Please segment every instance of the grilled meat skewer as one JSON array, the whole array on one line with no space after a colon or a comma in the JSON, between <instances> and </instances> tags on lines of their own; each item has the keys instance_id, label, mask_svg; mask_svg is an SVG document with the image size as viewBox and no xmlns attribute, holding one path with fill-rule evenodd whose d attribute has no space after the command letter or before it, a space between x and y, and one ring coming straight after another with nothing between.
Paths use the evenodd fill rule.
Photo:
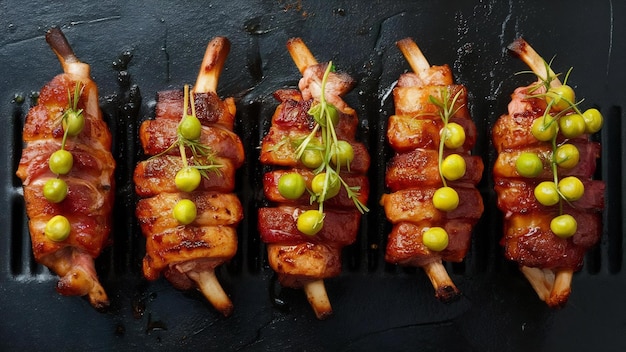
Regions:
<instances>
[{"instance_id":1,"label":"grilled meat skewer","mask_svg":"<svg viewBox=\"0 0 626 352\"><path fill-rule=\"evenodd\" d=\"M506 257L520 264L520 269L541 299L553 308L563 306L569 298L573 273L581 268L586 251L598 241L601 234L600 214L604 206L604 182L592 180L600 152L600 145L589 140L589 134L597 132L602 124L590 128L585 120L583 130L575 133L562 122L577 118L582 121L592 108L584 112L579 111L573 96L557 99L555 93L569 90L537 52L522 38L514 41L508 48L523 60L537 76L538 81L528 86L515 89L508 107L508 114L501 116L492 129L492 136L498 156L493 171L499 209L504 213L504 236L502 240ZM556 184L561 194L553 205L535 195L545 182ZM584 191L577 199L562 199L567 195L560 185L564 179L577 180ZM541 163L536 173L527 176L517 163L528 155L535 156ZM554 130L551 139L537 139L537 124L553 120L552 124L544 124L541 131ZM575 155L567 155L574 162L566 163L559 159L559 150L563 145L575 150ZM573 229L553 225L554 219L572 216Z\"/></svg>"},{"instance_id":2,"label":"grilled meat skewer","mask_svg":"<svg viewBox=\"0 0 626 352\"><path fill-rule=\"evenodd\" d=\"M23 135L25 145L16 175L22 180L34 256L36 260L60 276L56 291L65 295L86 295L93 307L100 310L109 306L109 299L97 276L94 266L94 261L108 241L111 225L111 213L113 202L115 161L111 154L111 135L99 109L97 88L90 76L90 66L77 58L61 30L55 27L46 32L46 40L57 56L64 71L41 89L38 104L30 109L24 126ZM72 159L69 170L58 171L58 162L49 160L63 154L62 163Z\"/></svg>"},{"instance_id":3,"label":"grilled meat skewer","mask_svg":"<svg viewBox=\"0 0 626 352\"><path fill-rule=\"evenodd\" d=\"M353 110L340 98L353 86L353 80L347 74L331 72L324 79L328 64L319 64L301 39L296 37L287 42L287 47L296 65L302 74L298 90L278 90L274 95L280 102L272 118L272 126L262 142L260 159L263 164L273 167L264 176L264 193L271 206L259 209L259 221L258 226L261 238L267 245L269 264L277 274L279 282L284 286L294 288L303 288L310 304L318 319L324 319L333 313L323 279L338 276L341 272L341 248L355 241L362 213L354 207L356 203L367 204L369 185L365 172L369 169L370 158L365 146L355 140L358 118ZM338 174L350 187L358 187L357 194L350 194L343 186L334 197L323 200L323 225L316 233L306 234L301 231L299 221L303 214L316 210L318 203L310 201L315 177L324 174L319 171L323 166L308 166L298 154L297 150L312 132L316 122L309 112L312 107L320 107L322 98L337 110L338 119L333 124L337 139L349 144L354 155L348 167L343 166ZM308 190L294 198L285 197L280 191L281 178L294 175L305 183ZM320 131L312 138L320 142Z\"/></svg>"},{"instance_id":4,"label":"grilled meat skewer","mask_svg":"<svg viewBox=\"0 0 626 352\"><path fill-rule=\"evenodd\" d=\"M144 276L151 281L157 279L161 273L177 288L183 290L198 288L217 310L225 316L232 314L233 304L219 283L214 271L216 267L231 259L237 251L237 238L236 227L243 217L243 211L240 201L233 192L235 185L235 171L244 161L243 146L238 136L232 131L236 109L233 98L222 100L216 94L218 80L230 48L227 38L217 37L208 44L199 74L190 96L179 91L159 92L155 119L145 121L140 128L140 138L145 153L152 157L137 164L134 176L137 194L143 198L138 202L136 213L146 240L146 255L143 262ZM197 118L200 131L198 137L181 143L183 123L189 114ZM183 170L196 169L200 178L197 185L192 190L178 185L176 180ZM188 223L176 217L176 208L185 201L191 201L197 215Z\"/></svg>"},{"instance_id":5,"label":"grilled meat skewer","mask_svg":"<svg viewBox=\"0 0 626 352\"><path fill-rule=\"evenodd\" d=\"M396 42L414 72L402 74L394 91L395 114L389 118L387 134L388 140L396 154L387 166L386 185L392 193L382 195L381 202L388 219L393 225L386 248L386 260L391 263L423 267L433 285L436 297L445 303L457 299L460 293L443 266L442 260L457 262L462 261L469 247L473 227L482 214L484 208L482 198L475 186L481 179L484 168L482 158L470 154L476 140L476 127L470 117L467 107L465 86L454 84L452 74L448 66L431 66L414 41L408 38ZM441 160L447 161L449 157L460 159L463 165L461 174L450 180L446 174ZM444 210L437 202L440 190L452 189L458 200L458 205ZM462 130L463 137L452 144L447 141L454 138L447 133L449 126L455 126ZM429 236L434 233L439 233L441 244L433 243Z\"/></svg>"}]
</instances>

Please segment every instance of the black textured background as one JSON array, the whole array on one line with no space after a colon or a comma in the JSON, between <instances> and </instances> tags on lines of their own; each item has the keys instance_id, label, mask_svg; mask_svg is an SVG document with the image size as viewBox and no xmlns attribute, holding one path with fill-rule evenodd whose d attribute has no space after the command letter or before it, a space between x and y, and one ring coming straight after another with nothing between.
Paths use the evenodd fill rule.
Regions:
<instances>
[{"instance_id":1,"label":"black textured background","mask_svg":"<svg viewBox=\"0 0 626 352\"><path fill-rule=\"evenodd\" d=\"M624 149L622 120L626 96L623 86L626 76L626 2L617 1L258 1L67 1L61 2L0 0L0 183L0 350L85 351L264 350L351 351L551 351L626 350L626 285L623 234ZM372 152L370 212L364 219L357 242L344 251L344 273L325 283L336 314L325 322L316 320L302 292L278 287L266 262L265 251L256 231L256 209L263 204L257 148L277 104L270 94L276 89L295 85L300 77L285 48L287 39L301 36L319 61L333 60L338 69L353 75L359 83L346 99L362 119L359 136ZM534 77L514 74L527 68L504 49L517 36L524 36L546 60L555 56L554 67L558 73L574 67L570 80L585 107L598 107L605 116L605 126L598 138L604 145L597 175L607 183L602 242L587 255L584 269L574 276L572 296L566 308L552 311L540 301L515 266L502 258L500 215L496 208L490 175L495 153L490 149L489 128L506 109L510 94L516 86L528 84ZM176 292L164 279L146 283L141 274L144 240L132 215L135 199L131 177L134 164L142 157L137 141L137 127L142 119L153 117L155 92L194 83L207 42L216 35L227 36L233 44L217 91L222 96L236 96L238 112L235 129L246 145L247 161L236 177L246 216L239 229L240 249L233 261L219 270L217 275L236 306L231 318L223 318L196 292ZM438 303L422 270L400 268L384 263L385 238L389 227L377 202L384 189L384 164L391 155L384 139L387 117L394 111L390 91L396 78L409 68L394 42L411 35L432 64L450 64L457 81L469 87L470 108L480 135L474 152L483 156L487 168L480 188L486 203L485 215L476 228L471 249L464 263L447 266L464 297L449 305ZM93 78L100 88L101 106L114 135L118 184L113 241L97 261L97 269L113 304L107 313L98 313L82 298L59 296L54 289L56 278L32 260L19 179L14 175L21 152L21 128L34 94L62 69L43 37L47 28L61 26L78 57L91 65Z\"/></svg>"}]
</instances>

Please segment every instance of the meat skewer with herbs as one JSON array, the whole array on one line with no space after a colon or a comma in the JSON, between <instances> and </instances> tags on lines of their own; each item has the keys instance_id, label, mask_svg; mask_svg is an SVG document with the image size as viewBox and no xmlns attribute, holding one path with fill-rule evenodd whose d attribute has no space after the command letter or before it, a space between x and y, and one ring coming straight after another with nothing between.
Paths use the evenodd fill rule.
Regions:
<instances>
[{"instance_id":1,"label":"meat skewer with herbs","mask_svg":"<svg viewBox=\"0 0 626 352\"><path fill-rule=\"evenodd\" d=\"M395 154L387 165L386 184L390 193L382 195L381 202L392 228L388 238L385 257L388 262L406 266L416 266L424 269L434 288L436 297L445 303L457 299L460 293L447 272L442 261L461 262L469 249L473 227L482 215L484 209L482 197L476 187L482 176L484 166L481 157L470 155L476 140L476 127L470 116L467 104L467 92L464 86L454 83L451 71L447 65L431 66L415 42L410 37L397 42L398 47L404 55L413 71L401 75L394 91L395 114L388 119L387 139Z\"/></svg>"},{"instance_id":2,"label":"meat skewer with herbs","mask_svg":"<svg viewBox=\"0 0 626 352\"><path fill-rule=\"evenodd\" d=\"M264 195L271 205L258 210L258 227L261 238L267 245L269 263L283 286L304 289L308 300L318 319L323 319L332 314L332 307L325 288L324 280L341 274L341 249L356 240L362 214L368 210L366 206L369 193L369 185L366 173L370 164L370 157L364 145L355 140L358 118L354 110L348 106L341 97L351 89L354 82L347 74L335 72L332 62L319 64L301 39L296 37L287 43L287 48L303 77L299 82L299 89L282 89L273 94L280 103L273 116L269 133L262 139L260 161L271 169L263 177Z\"/></svg>"},{"instance_id":3,"label":"meat skewer with herbs","mask_svg":"<svg viewBox=\"0 0 626 352\"><path fill-rule=\"evenodd\" d=\"M596 160L600 154L600 144L590 140L590 136L601 129L603 122L602 114L595 108L581 110L581 100L576 101L575 92L567 82L571 69L562 82L545 60L524 40L519 38L508 47L528 65L538 80L528 86L517 88L512 95L507 114L502 116L495 124L492 130L493 143L498 155L493 172L499 207L504 214L504 234L502 241L507 258L518 263L521 270L540 298L553 308L565 305L570 295L573 273L581 268L586 251L598 242L602 232L601 213L604 206L604 182L592 179L596 168Z\"/></svg>"},{"instance_id":4,"label":"meat skewer with herbs","mask_svg":"<svg viewBox=\"0 0 626 352\"><path fill-rule=\"evenodd\" d=\"M230 43L225 37L217 37L208 44L195 86L191 90L186 85L183 90L163 91L158 93L155 119L144 121L140 128L140 139L145 153L151 157L137 164L134 175L136 193L142 198L137 205L136 212L142 231L146 238L146 254L143 261L144 276L150 280L156 280L162 273L175 288L183 290L198 288L212 305L225 316L232 314L233 304L216 277L215 269L232 258L237 252L237 226L243 217L243 210L239 199L233 192L235 188L235 172L244 162L244 150L240 139L233 131L236 110L233 97L221 100L216 92L218 81L230 48Z\"/></svg>"},{"instance_id":5,"label":"meat skewer with herbs","mask_svg":"<svg viewBox=\"0 0 626 352\"><path fill-rule=\"evenodd\" d=\"M46 40L60 61L64 73L58 75L41 89L37 105L31 108L26 118L23 133L25 145L16 175L22 180L33 253L36 261L48 267L60 277L56 287L58 292L64 295L87 296L92 306L97 309L105 309L109 304L109 299L98 278L94 265L94 260L108 242L111 229L111 215L114 193L114 170L116 165L111 153L111 134L103 119L98 103L98 90L90 75L90 66L77 58L62 31L55 27L46 32Z\"/></svg>"}]
</instances>

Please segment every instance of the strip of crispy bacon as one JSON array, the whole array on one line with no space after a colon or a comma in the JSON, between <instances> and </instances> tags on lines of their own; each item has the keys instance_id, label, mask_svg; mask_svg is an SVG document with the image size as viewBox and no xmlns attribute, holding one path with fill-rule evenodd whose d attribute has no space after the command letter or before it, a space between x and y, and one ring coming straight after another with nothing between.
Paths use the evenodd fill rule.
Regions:
<instances>
[{"instance_id":1,"label":"strip of crispy bacon","mask_svg":"<svg viewBox=\"0 0 626 352\"><path fill-rule=\"evenodd\" d=\"M34 256L37 261L48 267L60 277L56 290L65 295L86 295L94 308L101 310L109 306L109 299L97 276L94 266L94 261L107 241L111 228L110 220L114 191L113 173L115 162L110 152L111 144L111 135L102 117L99 107L97 87L90 77L90 66L77 58L60 28L52 28L46 34L46 40L60 61L64 73L57 76L42 88L38 104L28 112L22 137L26 143L16 175L22 179ZM51 203L43 197L42 188L46 181L57 176L49 170L48 161L51 154L60 148L64 132L61 123L61 116L69 106L68 91L74 91L77 82L81 84L81 92L77 105L82 111L86 124L79 135L68 138L64 148L73 154L74 164L70 173L62 176L68 186L68 195L61 203ZM47 221L54 216L61 214L70 220L71 228L69 237L62 241L53 241L47 238L44 232Z\"/></svg>"},{"instance_id":2,"label":"strip of crispy bacon","mask_svg":"<svg viewBox=\"0 0 626 352\"><path fill-rule=\"evenodd\" d=\"M232 302L221 286L215 274L215 268L234 257L237 249L236 227L243 217L243 210L239 200L233 193L235 170L242 165L244 158L243 146L239 138L232 130L236 110L232 97L221 101L216 93L218 81L230 48L230 42L225 37L216 37L208 44L192 94L196 115L203 126L199 142L211 148L214 158L220 165L218 171L208 171L198 188L190 193L180 192L174 183L175 175L182 166L181 155L178 148L167 150L177 139L177 127L183 113L183 95L178 91L160 92L156 110L156 119L144 122L140 129L140 137L145 153L154 157L137 164L134 176L137 194L145 198L139 201L136 211L143 232L147 239L146 250L143 266L146 278L154 280L162 273L178 289L198 288L216 310L229 317L233 310ZM172 208L183 198L190 199L196 204L198 216L191 224L181 226L171 215Z\"/></svg>"},{"instance_id":3,"label":"strip of crispy bacon","mask_svg":"<svg viewBox=\"0 0 626 352\"><path fill-rule=\"evenodd\" d=\"M307 194L296 200L288 200L281 196L277 189L279 177L288 172L297 172L304 177L309 188L313 175L312 171L305 168L295 156L295 148L292 142L308 135L312 128L312 118L308 113L311 105L320 100L322 76L328 64L319 64L300 38L293 38L288 41L287 48L303 77L299 83L300 90L279 90L274 95L280 102L272 118L272 124L268 133L262 140L260 160L264 165L271 165L273 169L265 174L263 182L265 197L274 205L259 209L259 221L258 226L261 238L267 245L269 264L277 272L279 281L283 286L304 289L308 300L318 319L325 319L333 313L323 279L341 274L341 247L355 242L361 215L354 207L354 202L342 188L338 195L324 202L325 219L323 229L314 236L307 236L297 230L296 219L304 211L313 207ZM354 81L346 74L331 72L326 81L325 99L339 109L340 117L335 129L338 138L349 142L354 148L354 158L350 165L350 172L342 170L340 175L349 186L359 187L359 200L365 204L369 195L369 185L365 172L369 169L370 157L364 145L354 140L358 123L356 113L340 97L352 88Z\"/></svg>"},{"instance_id":4,"label":"strip of crispy bacon","mask_svg":"<svg viewBox=\"0 0 626 352\"><path fill-rule=\"evenodd\" d=\"M458 298L460 293L449 276L443 264L443 260L459 262L463 259L469 247L472 227L483 213L483 200L475 185L480 181L484 167L481 158L469 154L476 140L476 127L471 119L467 106L465 86L453 84L452 74L448 66L431 66L416 43L410 38L405 38L396 43L414 72L402 74L394 91L395 115L389 118L387 137L396 154L387 166L386 185L393 193L383 195L381 201L388 219L394 225L388 237L386 260L392 263L422 267L433 285L436 297L445 303ZM466 171L463 177L447 184L457 190L460 199L458 208L447 213L435 208L432 203L433 194L442 184L438 163L439 157L440 132L444 125L439 115L439 107L432 103L430 96L440 97L444 90L450 96L456 96L450 120L462 126L466 132L465 143L453 151L463 157L466 163ZM448 234L449 240L447 248L440 252L432 251L422 243L422 233L433 226L443 227Z\"/></svg>"},{"instance_id":5,"label":"strip of crispy bacon","mask_svg":"<svg viewBox=\"0 0 626 352\"><path fill-rule=\"evenodd\" d=\"M561 307L567 302L570 292L573 272L581 267L585 250L597 242L600 235L599 220L597 212L603 208L604 183L591 180L595 167L595 160L599 155L599 144L589 141L588 135L567 142L574 144L580 152L580 162L572 169L558 169L559 175L575 176L580 177L585 186L585 196L571 205L565 205L564 209L577 218L579 224L576 234L569 239L556 238L549 228L549 222L556 212L552 207L545 207L536 202L532 193L535 184L541 181L552 177L552 172L548 170L534 180L521 179L515 170L514 161L522 151L530 151L548 160L551 148L536 140L529 131L532 121L542 115L546 108L544 100L528 98L528 87L520 87L513 93L508 115L502 116L496 123L492 132L494 143L499 154L494 170L499 207L508 214L505 217L505 235L503 241L507 257L520 263L520 269L540 298L552 307ZM558 87L562 84L556 75L537 52L524 39L519 38L507 47L522 59L542 81L551 76L550 87ZM532 229L533 235L529 237L527 229ZM563 138L559 136L557 143L561 143Z\"/></svg>"}]
</instances>

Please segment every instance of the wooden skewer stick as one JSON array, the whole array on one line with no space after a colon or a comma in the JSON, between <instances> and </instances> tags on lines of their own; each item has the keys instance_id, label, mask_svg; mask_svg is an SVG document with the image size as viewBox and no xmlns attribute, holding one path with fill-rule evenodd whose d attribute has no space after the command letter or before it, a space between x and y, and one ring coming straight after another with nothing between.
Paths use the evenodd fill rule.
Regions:
<instances>
[{"instance_id":1,"label":"wooden skewer stick","mask_svg":"<svg viewBox=\"0 0 626 352\"><path fill-rule=\"evenodd\" d=\"M544 80L548 77L554 77L550 83L550 87L557 87L562 85L555 73L547 64L543 58L522 38L518 38L509 45L508 49L512 51L520 57L531 69L537 76Z\"/></svg>"},{"instance_id":2,"label":"wooden skewer stick","mask_svg":"<svg viewBox=\"0 0 626 352\"><path fill-rule=\"evenodd\" d=\"M194 93L203 93L216 92L219 78L230 50L230 41L224 37L216 37L208 43L205 53L195 85L192 91Z\"/></svg>"},{"instance_id":3,"label":"wooden skewer stick","mask_svg":"<svg viewBox=\"0 0 626 352\"><path fill-rule=\"evenodd\" d=\"M301 38L290 38L287 43L287 48L295 64L299 70L302 75L307 67L319 64L311 52Z\"/></svg>"},{"instance_id":4,"label":"wooden skewer stick","mask_svg":"<svg viewBox=\"0 0 626 352\"><path fill-rule=\"evenodd\" d=\"M417 45L411 38L405 38L395 43L403 54L406 59L411 67L413 71L421 77L422 73L430 69L430 64Z\"/></svg>"},{"instance_id":5,"label":"wooden skewer stick","mask_svg":"<svg viewBox=\"0 0 626 352\"><path fill-rule=\"evenodd\" d=\"M188 277L192 279L209 302L213 305L215 309L222 313L226 317L230 316L233 310L233 304L221 286L215 274L214 270L199 271L201 272L191 271L187 273Z\"/></svg>"},{"instance_id":6,"label":"wooden skewer stick","mask_svg":"<svg viewBox=\"0 0 626 352\"><path fill-rule=\"evenodd\" d=\"M451 302L459 298L460 298L460 292L454 284L442 263L441 260L424 265L423 267L435 290L435 296L441 301L445 303Z\"/></svg>"},{"instance_id":7,"label":"wooden skewer stick","mask_svg":"<svg viewBox=\"0 0 626 352\"><path fill-rule=\"evenodd\" d=\"M308 300L315 313L317 318L321 320L325 319L331 315L332 315L332 308L322 279L310 281L304 284L304 290L306 294Z\"/></svg>"}]
</instances>

